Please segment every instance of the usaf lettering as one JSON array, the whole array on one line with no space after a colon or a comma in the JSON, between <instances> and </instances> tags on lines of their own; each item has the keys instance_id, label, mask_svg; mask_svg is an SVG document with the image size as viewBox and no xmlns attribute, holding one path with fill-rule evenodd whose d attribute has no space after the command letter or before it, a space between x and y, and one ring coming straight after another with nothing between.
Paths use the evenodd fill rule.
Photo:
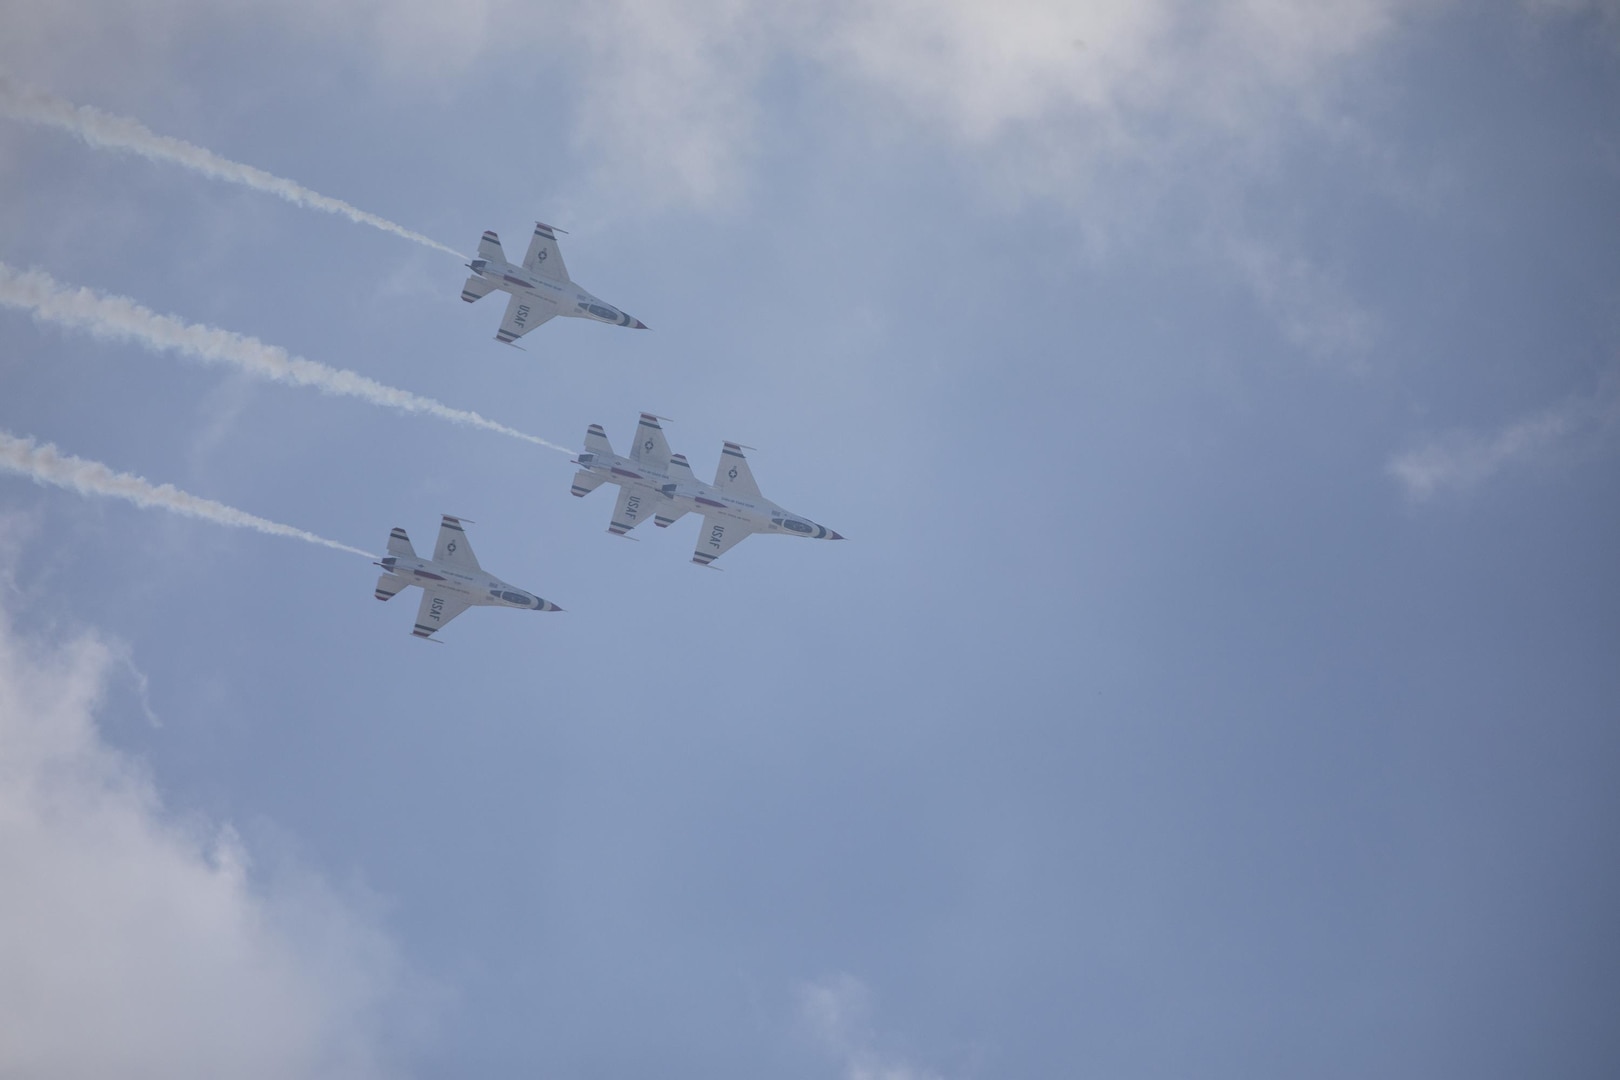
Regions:
<instances>
[{"instance_id":1,"label":"usaf lettering","mask_svg":"<svg viewBox=\"0 0 1620 1080\"><path fill-rule=\"evenodd\" d=\"M432 603L431 608L430 617L436 622L440 620L444 602L443 597L435 597Z\"/></svg>"},{"instance_id":2,"label":"usaf lettering","mask_svg":"<svg viewBox=\"0 0 1620 1080\"><path fill-rule=\"evenodd\" d=\"M710 545L719 549L724 533L724 526L715 525L711 528Z\"/></svg>"}]
</instances>

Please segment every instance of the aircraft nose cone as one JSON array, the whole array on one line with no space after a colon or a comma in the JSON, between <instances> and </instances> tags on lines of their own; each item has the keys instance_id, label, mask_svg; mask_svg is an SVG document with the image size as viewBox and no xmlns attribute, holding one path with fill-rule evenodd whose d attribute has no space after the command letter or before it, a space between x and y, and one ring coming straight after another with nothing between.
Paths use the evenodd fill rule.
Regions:
<instances>
[{"instance_id":1,"label":"aircraft nose cone","mask_svg":"<svg viewBox=\"0 0 1620 1080\"><path fill-rule=\"evenodd\" d=\"M549 612L555 612L564 610L557 605L549 601L541 600L538 610Z\"/></svg>"},{"instance_id":2,"label":"aircraft nose cone","mask_svg":"<svg viewBox=\"0 0 1620 1080\"><path fill-rule=\"evenodd\" d=\"M845 539L841 534L832 530L827 538L833 540L841 540Z\"/></svg>"},{"instance_id":3,"label":"aircraft nose cone","mask_svg":"<svg viewBox=\"0 0 1620 1080\"><path fill-rule=\"evenodd\" d=\"M649 327L638 319L632 318L630 328L639 329L648 329Z\"/></svg>"}]
</instances>

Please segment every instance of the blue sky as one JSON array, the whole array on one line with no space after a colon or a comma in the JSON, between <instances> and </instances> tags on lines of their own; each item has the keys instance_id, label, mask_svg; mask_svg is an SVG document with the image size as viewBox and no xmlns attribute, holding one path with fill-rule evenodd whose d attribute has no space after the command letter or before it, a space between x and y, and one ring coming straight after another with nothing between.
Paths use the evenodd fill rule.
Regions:
<instances>
[{"instance_id":1,"label":"blue sky","mask_svg":"<svg viewBox=\"0 0 1620 1080\"><path fill-rule=\"evenodd\" d=\"M508 437L247 377L0 311L0 429L364 549L399 524L424 548L441 512L464 515L485 567L566 607L560 616L474 610L427 647L409 637L414 600L373 601L374 569L356 556L0 477L0 1015L0 1075L757 1076L901 1080L1060 1076L1612 1076L1618 1064L1620 653L1620 10L1611 2L1048 3L608 3L591 10L510 4L216 5L8 4L0 73L294 180L466 251L491 227L518 253L534 218L559 226L572 275L654 328L638 334L567 319L498 347L499 300L462 305L456 260L383 231L0 117L0 261L223 328L572 446L598 421L620 447L645 408L706 478L725 439L745 442L766 495L851 537L841 545L751 539L709 573L689 564L694 522L625 542L605 534L611 497L569 498L566 457Z\"/></svg>"}]
</instances>

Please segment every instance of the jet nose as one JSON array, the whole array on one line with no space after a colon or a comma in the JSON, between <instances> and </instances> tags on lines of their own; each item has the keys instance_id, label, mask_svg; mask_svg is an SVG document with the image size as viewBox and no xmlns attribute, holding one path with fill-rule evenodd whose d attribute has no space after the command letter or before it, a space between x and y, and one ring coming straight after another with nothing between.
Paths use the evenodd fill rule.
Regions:
<instances>
[{"instance_id":1,"label":"jet nose","mask_svg":"<svg viewBox=\"0 0 1620 1080\"><path fill-rule=\"evenodd\" d=\"M631 318L630 324L630 328L637 329L648 329L649 327L638 319Z\"/></svg>"},{"instance_id":2,"label":"jet nose","mask_svg":"<svg viewBox=\"0 0 1620 1080\"><path fill-rule=\"evenodd\" d=\"M841 534L835 531L830 531L827 538L831 540L841 540L845 539Z\"/></svg>"},{"instance_id":3,"label":"jet nose","mask_svg":"<svg viewBox=\"0 0 1620 1080\"><path fill-rule=\"evenodd\" d=\"M557 605L547 600L539 599L537 611L555 612L564 610Z\"/></svg>"}]
</instances>

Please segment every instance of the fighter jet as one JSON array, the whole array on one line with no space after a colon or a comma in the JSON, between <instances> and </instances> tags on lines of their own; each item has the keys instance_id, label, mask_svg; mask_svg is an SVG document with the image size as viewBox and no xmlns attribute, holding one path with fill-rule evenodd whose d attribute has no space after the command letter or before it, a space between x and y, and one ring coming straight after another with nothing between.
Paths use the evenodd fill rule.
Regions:
<instances>
[{"instance_id":1,"label":"fighter jet","mask_svg":"<svg viewBox=\"0 0 1620 1080\"><path fill-rule=\"evenodd\" d=\"M404 529L393 527L387 546L388 555L376 564L386 571L378 579L374 597L385 602L407 587L419 586L424 590L412 636L426 639L471 606L501 606L540 611L561 611L556 605L494 578L481 568L466 537L461 519L443 514L433 560L418 558Z\"/></svg>"},{"instance_id":2,"label":"fighter jet","mask_svg":"<svg viewBox=\"0 0 1620 1080\"><path fill-rule=\"evenodd\" d=\"M572 493L581 497L606 481L621 485L621 495L608 530L622 536L647 516L649 506L656 526L667 527L690 511L704 516L692 562L707 566L746 537L758 533L841 540L840 534L790 512L763 497L739 444L725 442L714 485L698 482L683 455L670 455L656 417L643 412L638 431L638 445L631 453L643 455L628 461L613 454L601 425L591 425L587 432L584 450L575 461L582 467L574 479ZM660 469L656 462L667 456L668 464Z\"/></svg>"},{"instance_id":3,"label":"fighter jet","mask_svg":"<svg viewBox=\"0 0 1620 1080\"><path fill-rule=\"evenodd\" d=\"M772 533L816 539L843 540L840 534L784 509L762 496L739 444L725 441L713 486L693 481L667 492L673 499L688 498L704 516L692 562L706 566L752 533Z\"/></svg>"},{"instance_id":4,"label":"fighter jet","mask_svg":"<svg viewBox=\"0 0 1620 1080\"><path fill-rule=\"evenodd\" d=\"M691 482L692 475L684 457L671 454L657 415L641 413L636 438L628 459L615 454L601 424L591 424L587 431L583 450L574 461L579 467L570 492L577 497L583 497L604 483L617 484L620 493L607 530L614 535L624 536L643 521L653 517L659 526L666 527L696 507L689 499L676 497L674 493L683 481Z\"/></svg>"},{"instance_id":5,"label":"fighter jet","mask_svg":"<svg viewBox=\"0 0 1620 1080\"><path fill-rule=\"evenodd\" d=\"M467 265L473 272L462 289L461 298L470 304L497 290L508 292L511 296L495 339L507 345L556 316L577 317L645 330L645 324L605 303L570 280L552 227L538 222L521 266L508 263L496 233L486 230L478 246L478 257Z\"/></svg>"}]
</instances>

